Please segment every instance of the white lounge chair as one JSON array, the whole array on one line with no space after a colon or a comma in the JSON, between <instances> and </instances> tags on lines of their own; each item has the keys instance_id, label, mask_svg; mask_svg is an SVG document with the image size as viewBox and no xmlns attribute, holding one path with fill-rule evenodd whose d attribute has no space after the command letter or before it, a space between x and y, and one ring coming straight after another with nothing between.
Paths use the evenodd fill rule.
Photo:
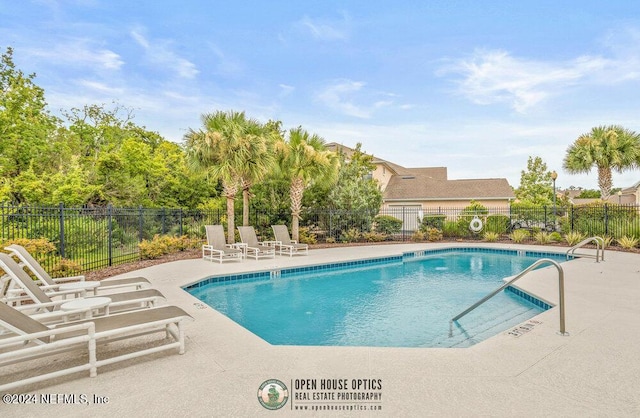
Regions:
<instances>
[{"instance_id":1,"label":"white lounge chair","mask_svg":"<svg viewBox=\"0 0 640 418\"><path fill-rule=\"evenodd\" d=\"M259 242L254 229L253 226L239 226L238 229L242 243L246 245L246 256L255 258L256 260L259 258L275 258L275 246L264 245L267 243L265 242Z\"/></svg>"},{"instance_id":2,"label":"white lounge chair","mask_svg":"<svg viewBox=\"0 0 640 418\"><path fill-rule=\"evenodd\" d=\"M206 225L207 244L202 246L202 255L204 260L217 261L220 263L231 260L242 260L243 254L242 250L236 248L232 248L229 244L226 244L223 225Z\"/></svg>"},{"instance_id":3,"label":"white lounge chair","mask_svg":"<svg viewBox=\"0 0 640 418\"><path fill-rule=\"evenodd\" d=\"M109 290L117 288L131 288L135 290L151 286L150 282L146 279L142 277L123 278L113 279L106 279L99 281L97 287L95 282L85 282L85 277L81 275L61 278L52 278L49 274L33 256L23 247L15 243L4 248L20 259L21 263L25 265L41 283L41 288L46 292L74 289L79 293L85 295L87 290L92 290L96 295L96 291L105 290Z\"/></svg>"},{"instance_id":4,"label":"white lounge chair","mask_svg":"<svg viewBox=\"0 0 640 418\"><path fill-rule=\"evenodd\" d=\"M0 372L0 393L25 385L70 374L88 370L90 377L96 377L98 367L105 365L175 348L183 355L185 348L185 340L182 321L193 318L180 308L173 306L167 306L119 314L70 323L60 324L53 328L45 325L10 306L0 302L0 328L4 328L4 332L0 334L0 368L12 364L25 362L41 357L64 353L69 350L76 350L69 354L69 359L74 360L74 364L65 368L42 374L38 368L27 369L19 374L26 374L30 370L35 370L37 374L8 382L5 372ZM170 342L107 358L97 359L97 343L113 341L161 331L172 337ZM89 359L84 356L77 350L86 350Z\"/></svg>"},{"instance_id":5,"label":"white lounge chair","mask_svg":"<svg viewBox=\"0 0 640 418\"><path fill-rule=\"evenodd\" d=\"M279 250L281 255L284 253L289 255L290 257L296 254L301 254L308 255L308 250L309 248L307 244L300 244L296 241L291 239L286 225L272 225L276 242L276 246Z\"/></svg>"},{"instance_id":6,"label":"white lounge chair","mask_svg":"<svg viewBox=\"0 0 640 418\"><path fill-rule=\"evenodd\" d=\"M15 281L32 301L32 304L24 305L24 309L32 310L36 313L43 312L52 312L59 309L62 304L70 302L70 299L53 300L49 294L45 293L27 273L13 260L11 256L5 253L0 253L0 268ZM135 291L119 293L115 293L106 295L112 300L108 305L109 309L121 307L129 309L133 308L154 306L159 299L164 299L164 296L157 289L145 289ZM94 296L83 299L89 300L99 298ZM7 302L11 302L10 297Z\"/></svg>"}]
</instances>

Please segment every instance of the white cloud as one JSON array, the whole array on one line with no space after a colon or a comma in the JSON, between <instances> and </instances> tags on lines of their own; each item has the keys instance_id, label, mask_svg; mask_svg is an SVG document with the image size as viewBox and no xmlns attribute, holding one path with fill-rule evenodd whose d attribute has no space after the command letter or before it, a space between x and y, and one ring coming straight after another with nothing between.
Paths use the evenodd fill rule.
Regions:
<instances>
[{"instance_id":1,"label":"white cloud","mask_svg":"<svg viewBox=\"0 0 640 418\"><path fill-rule=\"evenodd\" d=\"M551 97L562 94L568 87L597 85L606 86L640 79L640 31L633 28L624 28L614 32L610 32L603 43L606 51L599 55L583 55L566 61L547 61L515 57L505 50L475 50L471 56L451 61L437 72L438 76L453 74L459 76L454 80L457 85L457 92L476 104L506 103L518 112L523 113Z\"/></svg>"},{"instance_id":2,"label":"white cloud","mask_svg":"<svg viewBox=\"0 0 640 418\"><path fill-rule=\"evenodd\" d=\"M145 50L146 56L151 63L167 68L176 73L179 77L189 79L195 78L199 72L195 64L186 59L179 56L173 50L171 43L166 41L151 42L143 35L143 29L138 28L130 32L131 37Z\"/></svg>"},{"instance_id":3,"label":"white cloud","mask_svg":"<svg viewBox=\"0 0 640 418\"><path fill-rule=\"evenodd\" d=\"M119 70L124 63L120 55L108 49L100 49L93 46L91 41L83 39L76 39L66 42L58 41L55 47L44 49L33 49L29 51L32 56L46 59L55 64L63 63L67 66L80 66L97 67L98 69Z\"/></svg>"},{"instance_id":4,"label":"white cloud","mask_svg":"<svg viewBox=\"0 0 640 418\"><path fill-rule=\"evenodd\" d=\"M350 97L354 93L356 93L364 87L365 83L348 80L343 80L329 86L319 93L317 95L318 100L328 107L350 116L354 116L360 118L368 118L371 116L371 112L364 108L355 105Z\"/></svg>"},{"instance_id":5,"label":"white cloud","mask_svg":"<svg viewBox=\"0 0 640 418\"><path fill-rule=\"evenodd\" d=\"M283 84L279 84L280 91L279 96L280 98L285 97L291 94L295 89L295 87L289 85Z\"/></svg>"},{"instance_id":6,"label":"white cloud","mask_svg":"<svg viewBox=\"0 0 640 418\"><path fill-rule=\"evenodd\" d=\"M314 39L326 41L343 40L348 39L349 29L349 16L344 12L341 20L328 21L319 19L313 19L307 16L305 16L296 23L296 26L303 28L306 32L310 33Z\"/></svg>"},{"instance_id":7,"label":"white cloud","mask_svg":"<svg viewBox=\"0 0 640 418\"><path fill-rule=\"evenodd\" d=\"M602 60L583 57L574 62L563 64L556 64L538 61L515 58L505 51L499 50L476 50L471 57L458 60L451 65L440 70L439 74L455 73L463 77L457 81L458 91L476 104L507 103L519 112L524 112L529 108L539 103L554 93L559 88L571 84L584 77L591 71L598 69L603 65Z\"/></svg>"},{"instance_id":8,"label":"white cloud","mask_svg":"<svg viewBox=\"0 0 640 418\"><path fill-rule=\"evenodd\" d=\"M87 80L79 80L78 83L80 85L87 88L103 94L118 95L123 94L125 90L121 88L113 87L107 85L107 84L95 81Z\"/></svg>"}]
</instances>

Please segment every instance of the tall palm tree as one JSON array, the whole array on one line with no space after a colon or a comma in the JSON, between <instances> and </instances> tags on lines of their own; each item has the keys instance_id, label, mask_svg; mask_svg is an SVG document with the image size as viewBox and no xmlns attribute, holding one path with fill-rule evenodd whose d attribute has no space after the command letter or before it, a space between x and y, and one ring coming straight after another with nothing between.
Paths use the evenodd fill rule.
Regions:
<instances>
[{"instance_id":1,"label":"tall palm tree","mask_svg":"<svg viewBox=\"0 0 640 418\"><path fill-rule=\"evenodd\" d=\"M637 168L640 164L640 136L636 133L617 125L593 127L590 133L581 135L568 149L563 164L563 168L570 173L589 173L594 166L598 169L598 183L601 193L601 199L605 201L609 198L612 186L612 170L619 172L629 169Z\"/></svg>"},{"instance_id":2,"label":"tall palm tree","mask_svg":"<svg viewBox=\"0 0 640 418\"><path fill-rule=\"evenodd\" d=\"M275 156L275 144L280 138L279 131L275 130L271 124L262 124L255 120L247 118L244 122L241 132L242 137L237 150L242 164L239 170L241 187L243 192L243 226L249 225L249 210L250 188L256 183L264 179L267 174L273 169L276 161Z\"/></svg>"},{"instance_id":3,"label":"tall palm tree","mask_svg":"<svg viewBox=\"0 0 640 418\"><path fill-rule=\"evenodd\" d=\"M242 167L247 163L244 159L244 153L237 151L243 147L243 141L247 138L242 133L242 127L246 119L243 112L228 111L228 112L219 111L212 114L205 114L201 116L203 128L197 131L190 129L185 137L187 156L189 161L194 169L205 172L212 178L221 180L223 188L223 194L226 198L227 204L227 229L228 241L231 243L235 242L235 233L234 202L241 180Z\"/></svg>"},{"instance_id":4,"label":"tall palm tree","mask_svg":"<svg viewBox=\"0 0 640 418\"><path fill-rule=\"evenodd\" d=\"M287 142L283 141L278 144L278 150L279 166L282 171L290 180L290 189L292 220L292 236L294 240L299 240L299 221L301 217L303 192L311 184L322 182L330 182L335 180L338 167L338 158L336 154L326 149L324 140L316 134L311 135L300 127L290 130Z\"/></svg>"}]
</instances>

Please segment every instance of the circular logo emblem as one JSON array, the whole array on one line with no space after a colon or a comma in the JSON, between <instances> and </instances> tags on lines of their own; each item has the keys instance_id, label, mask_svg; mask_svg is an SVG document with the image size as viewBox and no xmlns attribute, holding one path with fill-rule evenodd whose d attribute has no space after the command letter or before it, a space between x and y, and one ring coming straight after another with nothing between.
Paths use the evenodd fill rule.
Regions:
<instances>
[{"instance_id":1,"label":"circular logo emblem","mask_svg":"<svg viewBox=\"0 0 640 418\"><path fill-rule=\"evenodd\" d=\"M288 390L285 384L279 380L275 379L271 379L262 383L259 388L257 395L260 404L265 408L271 410L276 410L282 408L287 402L289 395Z\"/></svg>"}]
</instances>

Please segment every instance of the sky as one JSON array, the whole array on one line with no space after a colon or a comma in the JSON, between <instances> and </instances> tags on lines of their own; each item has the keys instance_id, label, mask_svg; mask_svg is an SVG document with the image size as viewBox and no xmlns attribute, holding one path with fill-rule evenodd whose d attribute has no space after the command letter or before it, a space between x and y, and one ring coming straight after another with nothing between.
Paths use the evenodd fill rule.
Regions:
<instances>
[{"instance_id":1,"label":"sky","mask_svg":"<svg viewBox=\"0 0 640 418\"><path fill-rule=\"evenodd\" d=\"M35 73L52 113L90 104L117 104L134 110L135 123L178 143L189 129L201 128L200 115L221 110L245 111L248 116L262 121L281 120L285 129L301 126L329 141L353 147L360 141L365 152L406 167L446 166L450 179L505 178L516 188L529 157L537 157L558 173L557 188L578 187L597 189L597 172L573 176L561 168L568 146L595 126L617 124L640 133L640 2L626 0L420 1L242 1L0 0L0 51L12 46L15 65L25 73ZM626 187L640 181L640 170L614 173L614 187Z\"/></svg>"}]
</instances>

